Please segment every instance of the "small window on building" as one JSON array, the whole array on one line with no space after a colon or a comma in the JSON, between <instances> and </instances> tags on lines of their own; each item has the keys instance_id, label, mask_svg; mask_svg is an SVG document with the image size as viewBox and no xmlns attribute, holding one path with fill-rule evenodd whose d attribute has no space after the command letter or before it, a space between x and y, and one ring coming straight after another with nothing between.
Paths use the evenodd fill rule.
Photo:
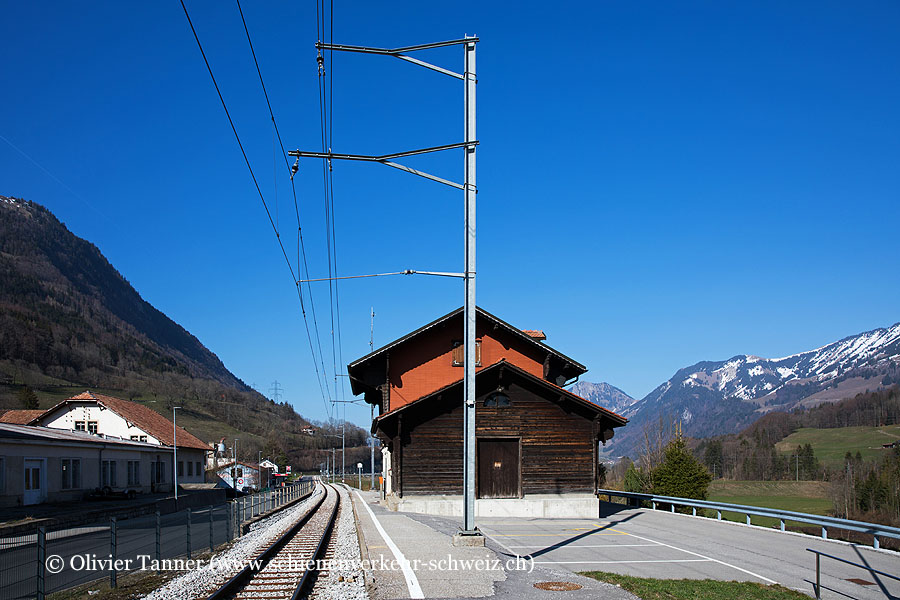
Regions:
<instances>
[{"instance_id":1,"label":"small window on building","mask_svg":"<svg viewBox=\"0 0 900 600\"><path fill-rule=\"evenodd\" d=\"M97 434L98 430L98 422L96 421L88 421L87 424L87 429L89 433L93 434Z\"/></svg>"},{"instance_id":2,"label":"small window on building","mask_svg":"<svg viewBox=\"0 0 900 600\"><path fill-rule=\"evenodd\" d=\"M177 466L177 475L181 478L184 474L184 462L182 461L178 461Z\"/></svg>"},{"instance_id":3,"label":"small window on building","mask_svg":"<svg viewBox=\"0 0 900 600\"><path fill-rule=\"evenodd\" d=\"M71 459L71 466L72 470L71 474L72 486L73 489L79 489L82 487L81 476L81 459Z\"/></svg>"},{"instance_id":4,"label":"small window on building","mask_svg":"<svg viewBox=\"0 0 900 600\"><path fill-rule=\"evenodd\" d=\"M136 486L140 485L140 461L128 461L127 470L128 486Z\"/></svg>"},{"instance_id":5,"label":"small window on building","mask_svg":"<svg viewBox=\"0 0 900 600\"><path fill-rule=\"evenodd\" d=\"M142 442L148 442L147 437L146 435L142 435L140 436L139 437L139 441Z\"/></svg>"},{"instance_id":6,"label":"small window on building","mask_svg":"<svg viewBox=\"0 0 900 600\"><path fill-rule=\"evenodd\" d=\"M242 468L238 468L237 471L237 477L243 477L243 470Z\"/></svg>"},{"instance_id":7,"label":"small window on building","mask_svg":"<svg viewBox=\"0 0 900 600\"><path fill-rule=\"evenodd\" d=\"M203 474L203 472L201 468L201 464L198 460L195 464L195 472L198 476Z\"/></svg>"},{"instance_id":8,"label":"small window on building","mask_svg":"<svg viewBox=\"0 0 900 600\"><path fill-rule=\"evenodd\" d=\"M193 462L189 461L187 463L188 472L187 475L192 477L194 474L193 470L194 464Z\"/></svg>"},{"instance_id":9,"label":"small window on building","mask_svg":"<svg viewBox=\"0 0 900 600\"><path fill-rule=\"evenodd\" d=\"M166 479L166 474L165 463L159 462L161 463L158 463L159 470L158 477L159 475L158 483L165 483Z\"/></svg>"},{"instance_id":10,"label":"small window on building","mask_svg":"<svg viewBox=\"0 0 900 600\"><path fill-rule=\"evenodd\" d=\"M101 466L101 486L106 487L117 487L116 461L112 460L103 460Z\"/></svg>"},{"instance_id":11,"label":"small window on building","mask_svg":"<svg viewBox=\"0 0 900 600\"><path fill-rule=\"evenodd\" d=\"M74 423L75 431L86 431L86 422L84 421L75 421Z\"/></svg>"},{"instance_id":12,"label":"small window on building","mask_svg":"<svg viewBox=\"0 0 900 600\"><path fill-rule=\"evenodd\" d=\"M484 401L484 407L509 407L511 402L509 397L503 387L498 387L498 389L487 396Z\"/></svg>"},{"instance_id":13,"label":"small window on building","mask_svg":"<svg viewBox=\"0 0 900 600\"><path fill-rule=\"evenodd\" d=\"M0 456L0 493L6 492L5 491L6 470L5 465L5 458Z\"/></svg>"},{"instance_id":14,"label":"small window on building","mask_svg":"<svg viewBox=\"0 0 900 600\"><path fill-rule=\"evenodd\" d=\"M139 436L135 435L131 435L130 438L131 441L139 441Z\"/></svg>"},{"instance_id":15,"label":"small window on building","mask_svg":"<svg viewBox=\"0 0 900 600\"><path fill-rule=\"evenodd\" d=\"M452 366L457 366L461 367L464 366L465 356L465 348L462 341L454 341L452 349ZM482 356L481 352L482 340L476 340L475 357L476 367L482 366Z\"/></svg>"},{"instance_id":16,"label":"small window on building","mask_svg":"<svg viewBox=\"0 0 900 600\"><path fill-rule=\"evenodd\" d=\"M61 459L61 489L71 489L71 459Z\"/></svg>"}]
</instances>

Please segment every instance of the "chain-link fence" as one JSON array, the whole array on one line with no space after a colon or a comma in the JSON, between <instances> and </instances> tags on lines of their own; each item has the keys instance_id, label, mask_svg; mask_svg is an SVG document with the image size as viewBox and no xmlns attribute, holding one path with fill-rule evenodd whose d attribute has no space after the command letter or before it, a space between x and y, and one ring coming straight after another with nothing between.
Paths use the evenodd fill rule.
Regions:
<instances>
[{"instance_id":1,"label":"chain-link fence","mask_svg":"<svg viewBox=\"0 0 900 600\"><path fill-rule=\"evenodd\" d=\"M106 577L115 588L117 574L134 571L154 571L160 569L160 561L182 557L190 558L216 548L242 534L243 526L247 521L301 498L313 490L313 481L305 481L298 484L239 498L219 505L188 509L168 514L158 513L126 519L111 518L107 521L74 528L52 530L42 527L24 535L0 538L0 600L44 599L46 595Z\"/></svg>"}]
</instances>

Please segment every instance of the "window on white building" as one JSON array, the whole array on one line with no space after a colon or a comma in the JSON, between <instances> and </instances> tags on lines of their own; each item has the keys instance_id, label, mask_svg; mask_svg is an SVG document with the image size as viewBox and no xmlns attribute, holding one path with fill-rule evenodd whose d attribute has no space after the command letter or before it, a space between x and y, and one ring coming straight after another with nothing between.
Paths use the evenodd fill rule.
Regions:
<instances>
[{"instance_id":1,"label":"window on white building","mask_svg":"<svg viewBox=\"0 0 900 600\"><path fill-rule=\"evenodd\" d=\"M127 474L128 486L140 486L140 461L128 461L127 466Z\"/></svg>"},{"instance_id":2,"label":"window on white building","mask_svg":"<svg viewBox=\"0 0 900 600\"><path fill-rule=\"evenodd\" d=\"M88 421L87 424L87 429L89 433L93 434L97 434L98 430L98 422L96 421Z\"/></svg>"},{"instance_id":3,"label":"window on white building","mask_svg":"<svg viewBox=\"0 0 900 600\"><path fill-rule=\"evenodd\" d=\"M77 489L81 488L81 459L61 459L61 489Z\"/></svg>"},{"instance_id":4,"label":"window on white building","mask_svg":"<svg viewBox=\"0 0 900 600\"><path fill-rule=\"evenodd\" d=\"M86 431L86 421L75 421L74 424L75 431Z\"/></svg>"},{"instance_id":5,"label":"window on white building","mask_svg":"<svg viewBox=\"0 0 900 600\"><path fill-rule=\"evenodd\" d=\"M101 487L116 487L117 485L116 461L112 460L103 460L101 466Z\"/></svg>"}]
</instances>

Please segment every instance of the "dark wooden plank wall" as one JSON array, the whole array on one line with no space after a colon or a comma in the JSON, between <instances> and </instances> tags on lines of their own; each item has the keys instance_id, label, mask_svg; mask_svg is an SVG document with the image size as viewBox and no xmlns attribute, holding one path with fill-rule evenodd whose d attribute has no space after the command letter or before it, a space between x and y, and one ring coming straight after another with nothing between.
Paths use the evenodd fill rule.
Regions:
<instances>
[{"instance_id":1,"label":"dark wooden plank wall","mask_svg":"<svg viewBox=\"0 0 900 600\"><path fill-rule=\"evenodd\" d=\"M541 397L532 391L514 383L507 388L511 406L484 408L484 394L476 400L476 438L522 437L522 490L524 494L579 492L593 492L595 471L594 430L591 418L567 402L561 404ZM412 407L404 413L402 430L402 460L398 460L396 439L393 447L394 468L401 472L401 494L462 494L462 438L463 412L459 393L430 401L430 406Z\"/></svg>"}]
</instances>

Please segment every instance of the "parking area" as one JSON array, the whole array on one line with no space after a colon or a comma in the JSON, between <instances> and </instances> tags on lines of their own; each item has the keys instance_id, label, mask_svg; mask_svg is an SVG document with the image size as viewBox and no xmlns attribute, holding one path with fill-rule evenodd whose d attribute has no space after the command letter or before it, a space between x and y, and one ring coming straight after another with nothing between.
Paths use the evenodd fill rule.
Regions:
<instances>
[{"instance_id":1,"label":"parking area","mask_svg":"<svg viewBox=\"0 0 900 600\"><path fill-rule=\"evenodd\" d=\"M815 557L807 547L895 575L900 574L900 558L898 554L801 535L786 534L761 528L642 509L625 509L603 519L479 519L478 524L483 531L510 553L530 556L537 566L575 571L606 571L641 577L737 580L768 584L777 583L814 596ZM900 596L900 583L867 570L822 558L822 598L886 599Z\"/></svg>"}]
</instances>

